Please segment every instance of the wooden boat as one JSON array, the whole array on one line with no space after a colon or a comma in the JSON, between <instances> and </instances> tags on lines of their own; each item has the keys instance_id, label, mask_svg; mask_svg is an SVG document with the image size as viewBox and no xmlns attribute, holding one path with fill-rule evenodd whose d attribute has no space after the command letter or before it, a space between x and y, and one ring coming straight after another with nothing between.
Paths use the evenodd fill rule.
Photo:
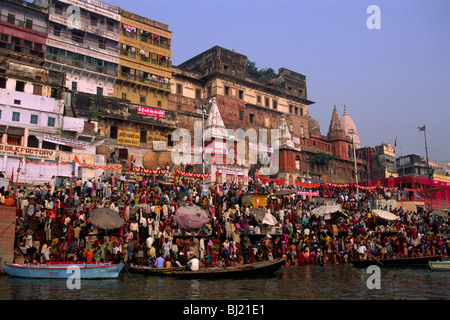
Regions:
<instances>
[{"instance_id":1,"label":"wooden boat","mask_svg":"<svg viewBox=\"0 0 450 320\"><path fill-rule=\"evenodd\" d=\"M444 261L429 261L429 266L431 270L436 271L450 271L450 260L446 260Z\"/></svg>"},{"instance_id":2,"label":"wooden boat","mask_svg":"<svg viewBox=\"0 0 450 320\"><path fill-rule=\"evenodd\" d=\"M354 267L367 267L372 265L376 265L380 267L391 267L420 268L424 268L428 267L430 261L442 261L443 257L440 255L436 255L432 256L416 257L406 258L402 258L380 259L356 260L351 261Z\"/></svg>"},{"instance_id":3,"label":"wooden boat","mask_svg":"<svg viewBox=\"0 0 450 320\"><path fill-rule=\"evenodd\" d=\"M118 278L119 275L124 266L124 263L114 264L110 262L90 263L76 263L50 262L52 263L40 264L12 264L6 263L4 264L5 272L11 276L16 277L32 278L67 279L75 274L73 270L79 270L80 279L103 279Z\"/></svg>"},{"instance_id":4,"label":"wooden boat","mask_svg":"<svg viewBox=\"0 0 450 320\"><path fill-rule=\"evenodd\" d=\"M180 271L186 269L186 267L182 267L164 268L158 268L147 266L138 265L130 264L129 267L130 270L137 273L142 273L148 275L158 275L156 276L172 274L174 272Z\"/></svg>"},{"instance_id":5,"label":"wooden boat","mask_svg":"<svg viewBox=\"0 0 450 320\"><path fill-rule=\"evenodd\" d=\"M183 278L223 278L228 277L232 278L243 277L248 277L265 276L272 275L284 265L286 258L278 259L258 262L236 266L222 267L206 268L202 268L196 271L184 270L186 271L176 271L170 274L173 276Z\"/></svg>"}]
</instances>

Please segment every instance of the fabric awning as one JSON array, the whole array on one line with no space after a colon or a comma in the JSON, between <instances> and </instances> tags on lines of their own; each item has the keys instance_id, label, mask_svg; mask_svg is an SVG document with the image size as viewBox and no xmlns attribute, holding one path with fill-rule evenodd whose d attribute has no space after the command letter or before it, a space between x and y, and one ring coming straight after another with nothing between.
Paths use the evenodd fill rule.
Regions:
<instances>
[{"instance_id":1,"label":"fabric awning","mask_svg":"<svg viewBox=\"0 0 450 320\"><path fill-rule=\"evenodd\" d=\"M18 136L24 136L24 128L13 127L9 127L7 131L8 136L9 135Z\"/></svg>"}]
</instances>

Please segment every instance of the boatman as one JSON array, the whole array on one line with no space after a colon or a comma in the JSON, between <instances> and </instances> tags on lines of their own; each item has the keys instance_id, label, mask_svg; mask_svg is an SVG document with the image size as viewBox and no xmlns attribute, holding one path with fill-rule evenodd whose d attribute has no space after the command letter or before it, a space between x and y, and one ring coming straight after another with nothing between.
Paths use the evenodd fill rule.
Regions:
<instances>
[{"instance_id":1,"label":"boatman","mask_svg":"<svg viewBox=\"0 0 450 320\"><path fill-rule=\"evenodd\" d=\"M197 271L199 270L200 262L198 258L194 255L193 257L187 264L188 269L192 271Z\"/></svg>"}]
</instances>

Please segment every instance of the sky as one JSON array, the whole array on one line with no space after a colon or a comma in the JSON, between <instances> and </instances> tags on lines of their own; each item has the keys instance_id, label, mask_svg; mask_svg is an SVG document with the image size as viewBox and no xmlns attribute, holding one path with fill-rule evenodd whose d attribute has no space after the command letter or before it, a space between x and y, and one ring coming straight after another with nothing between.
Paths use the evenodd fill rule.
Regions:
<instances>
[{"instance_id":1,"label":"sky","mask_svg":"<svg viewBox=\"0 0 450 320\"><path fill-rule=\"evenodd\" d=\"M415 154L425 157L425 135L417 129L424 125L429 158L443 162L450 160L450 0L212 0L105 0L105 2L168 25L172 35L172 64L177 65L217 45L243 54L259 68L272 68L276 71L282 67L306 75L308 99L316 102L309 106L309 114L319 122L322 136L327 134L334 105L342 118L344 106L355 123L362 146L374 146L384 143L393 145L397 141L396 156ZM368 29L367 22L379 22L379 29ZM379 8L379 16L367 9L374 4Z\"/></svg>"}]
</instances>

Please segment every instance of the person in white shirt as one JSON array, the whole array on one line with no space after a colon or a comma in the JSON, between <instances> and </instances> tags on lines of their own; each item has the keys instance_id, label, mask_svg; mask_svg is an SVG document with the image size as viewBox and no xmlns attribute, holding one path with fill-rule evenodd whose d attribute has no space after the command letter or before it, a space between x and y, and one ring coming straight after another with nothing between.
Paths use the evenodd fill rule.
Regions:
<instances>
[{"instance_id":1,"label":"person in white shirt","mask_svg":"<svg viewBox=\"0 0 450 320\"><path fill-rule=\"evenodd\" d=\"M193 257L187 264L188 269L192 271L198 271L200 267L200 262L198 258L194 255Z\"/></svg>"}]
</instances>

